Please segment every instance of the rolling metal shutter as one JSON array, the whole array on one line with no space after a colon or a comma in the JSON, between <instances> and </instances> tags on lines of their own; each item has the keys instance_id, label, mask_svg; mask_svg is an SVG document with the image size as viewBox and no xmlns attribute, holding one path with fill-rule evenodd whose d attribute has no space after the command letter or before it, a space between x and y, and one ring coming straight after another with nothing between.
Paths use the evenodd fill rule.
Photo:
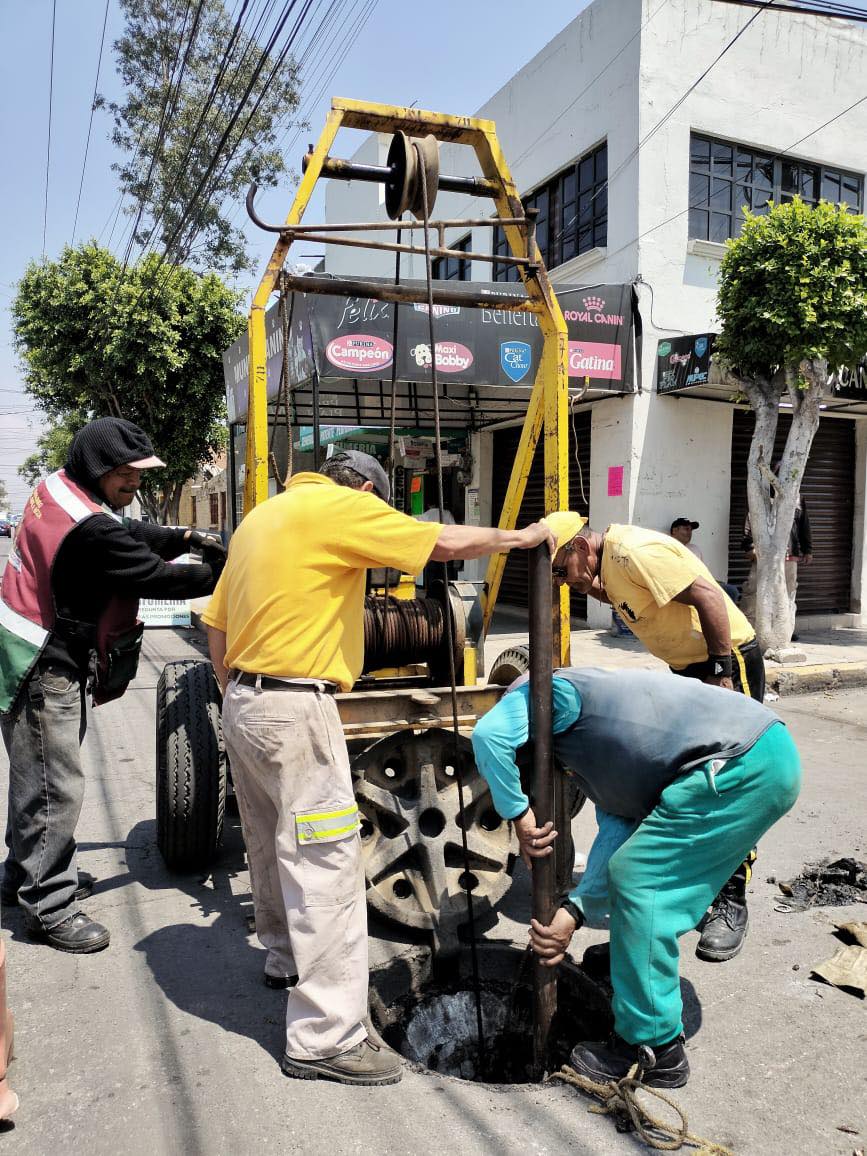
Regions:
<instances>
[{"instance_id":1,"label":"rolling metal shutter","mask_svg":"<svg viewBox=\"0 0 867 1156\"><path fill-rule=\"evenodd\" d=\"M590 480L591 417L589 409L574 414L574 421L570 420L570 455L569 468L570 508L583 514L588 515ZM493 525L499 520L521 432L520 426L493 432L492 503ZM528 599L528 570L527 557L524 551L512 551L508 556L499 596L500 602L526 608ZM517 523L520 527L542 518L544 510L543 442L539 440ZM587 616L587 597L573 592L571 600L571 614L584 620ZM581 482L583 476L583 497Z\"/></svg>"},{"instance_id":2,"label":"rolling metal shutter","mask_svg":"<svg viewBox=\"0 0 867 1156\"><path fill-rule=\"evenodd\" d=\"M850 608L855 476L855 423L851 420L822 417L809 455L801 492L806 503L812 531L814 558L812 565L799 567L797 601L798 613L848 612ZM741 546L747 509L746 472L754 419L751 413L735 410L732 435L730 531L729 538L729 581L740 586L747 575L748 567ZM791 415L781 413L774 448L774 460L782 454L791 421Z\"/></svg>"}]
</instances>

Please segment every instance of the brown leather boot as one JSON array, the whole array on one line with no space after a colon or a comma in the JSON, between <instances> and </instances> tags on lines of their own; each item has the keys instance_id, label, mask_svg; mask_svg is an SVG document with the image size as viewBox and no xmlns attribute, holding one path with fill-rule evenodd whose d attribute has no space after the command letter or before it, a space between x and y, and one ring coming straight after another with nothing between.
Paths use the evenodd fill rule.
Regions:
<instances>
[{"instance_id":1,"label":"brown leather boot","mask_svg":"<svg viewBox=\"0 0 867 1156\"><path fill-rule=\"evenodd\" d=\"M5 942L0 938L0 1121L9 1119L19 1106L19 1097L9 1086L6 1078L8 1067L13 1055L14 1029L14 1019L6 1004L6 973Z\"/></svg>"}]
</instances>

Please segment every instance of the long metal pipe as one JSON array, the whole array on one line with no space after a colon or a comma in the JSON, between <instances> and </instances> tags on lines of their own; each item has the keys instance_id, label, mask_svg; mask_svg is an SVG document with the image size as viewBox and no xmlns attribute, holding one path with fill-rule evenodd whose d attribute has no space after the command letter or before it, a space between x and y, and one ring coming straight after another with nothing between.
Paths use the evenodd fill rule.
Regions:
<instances>
[{"instance_id":1,"label":"long metal pipe","mask_svg":"<svg viewBox=\"0 0 867 1156\"><path fill-rule=\"evenodd\" d=\"M546 542L530 551L529 565L530 585L529 643L530 655L530 731L533 741L533 807L538 827L551 820L557 822L553 773L553 708L552 701L553 599L550 551ZM534 955L533 968L534 1017L533 1024L533 1059L536 1078L541 1080L545 1070L549 1032L557 1003L556 970L544 966ZM549 924L554 912L556 875L555 866L556 855L532 860L532 905L534 918L544 925Z\"/></svg>"},{"instance_id":2,"label":"long metal pipe","mask_svg":"<svg viewBox=\"0 0 867 1156\"><path fill-rule=\"evenodd\" d=\"M377 183L384 183L392 179L392 167L361 164L338 158L328 156L322 166L321 175L329 178L349 181L356 180ZM474 196L496 197L500 190L497 182L481 178L440 175L437 188L445 191L464 193ZM302 160L302 167L306 169L306 163Z\"/></svg>"},{"instance_id":3,"label":"long metal pipe","mask_svg":"<svg viewBox=\"0 0 867 1156\"><path fill-rule=\"evenodd\" d=\"M327 295L363 298L404 303L427 303L428 296L424 287L419 287L378 282L307 274L302 275L284 274L283 283L286 289ZM488 292L472 294L473 282L461 282L466 287L464 292L438 288L433 293L434 304L441 304L494 309L505 309L517 312L540 313L540 307L528 297Z\"/></svg>"}]
</instances>

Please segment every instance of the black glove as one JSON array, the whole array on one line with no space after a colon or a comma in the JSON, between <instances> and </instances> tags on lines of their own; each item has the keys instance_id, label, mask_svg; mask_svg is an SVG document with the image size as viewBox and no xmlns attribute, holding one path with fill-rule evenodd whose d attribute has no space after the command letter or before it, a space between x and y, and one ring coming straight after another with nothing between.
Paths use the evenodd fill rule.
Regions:
<instances>
[{"instance_id":1,"label":"black glove","mask_svg":"<svg viewBox=\"0 0 867 1156\"><path fill-rule=\"evenodd\" d=\"M227 552L220 539L215 535L207 534L196 531L191 531L188 540L189 545L200 551L204 563L210 565L216 580L220 575L225 565L227 557Z\"/></svg>"}]
</instances>

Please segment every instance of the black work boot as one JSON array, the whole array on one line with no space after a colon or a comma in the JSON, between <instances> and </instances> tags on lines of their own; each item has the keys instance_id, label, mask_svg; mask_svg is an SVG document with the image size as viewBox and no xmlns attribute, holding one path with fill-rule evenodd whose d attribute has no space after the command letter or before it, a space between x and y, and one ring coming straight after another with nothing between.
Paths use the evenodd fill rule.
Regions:
<instances>
[{"instance_id":1,"label":"black work boot","mask_svg":"<svg viewBox=\"0 0 867 1156\"><path fill-rule=\"evenodd\" d=\"M27 930L30 937L63 952L78 954L90 954L101 950L109 946L110 936L109 930L81 912L76 912L48 929L35 924L29 925Z\"/></svg>"},{"instance_id":2,"label":"black work boot","mask_svg":"<svg viewBox=\"0 0 867 1156\"><path fill-rule=\"evenodd\" d=\"M676 1088L684 1086L688 1081L690 1069L685 1050L685 1042L682 1033L664 1045L653 1046L629 1044L614 1032L608 1041L580 1043L572 1050L569 1063L576 1072L598 1083L614 1083L627 1076L633 1065L640 1065L635 1077L649 1087Z\"/></svg>"},{"instance_id":3,"label":"black work boot","mask_svg":"<svg viewBox=\"0 0 867 1156\"><path fill-rule=\"evenodd\" d=\"M734 874L725 884L701 924L701 936L696 949L696 956L704 961L715 962L727 961L737 955L742 949L748 928L749 919L747 907L746 888L752 873L752 865L757 857L754 849L747 857Z\"/></svg>"}]
</instances>

